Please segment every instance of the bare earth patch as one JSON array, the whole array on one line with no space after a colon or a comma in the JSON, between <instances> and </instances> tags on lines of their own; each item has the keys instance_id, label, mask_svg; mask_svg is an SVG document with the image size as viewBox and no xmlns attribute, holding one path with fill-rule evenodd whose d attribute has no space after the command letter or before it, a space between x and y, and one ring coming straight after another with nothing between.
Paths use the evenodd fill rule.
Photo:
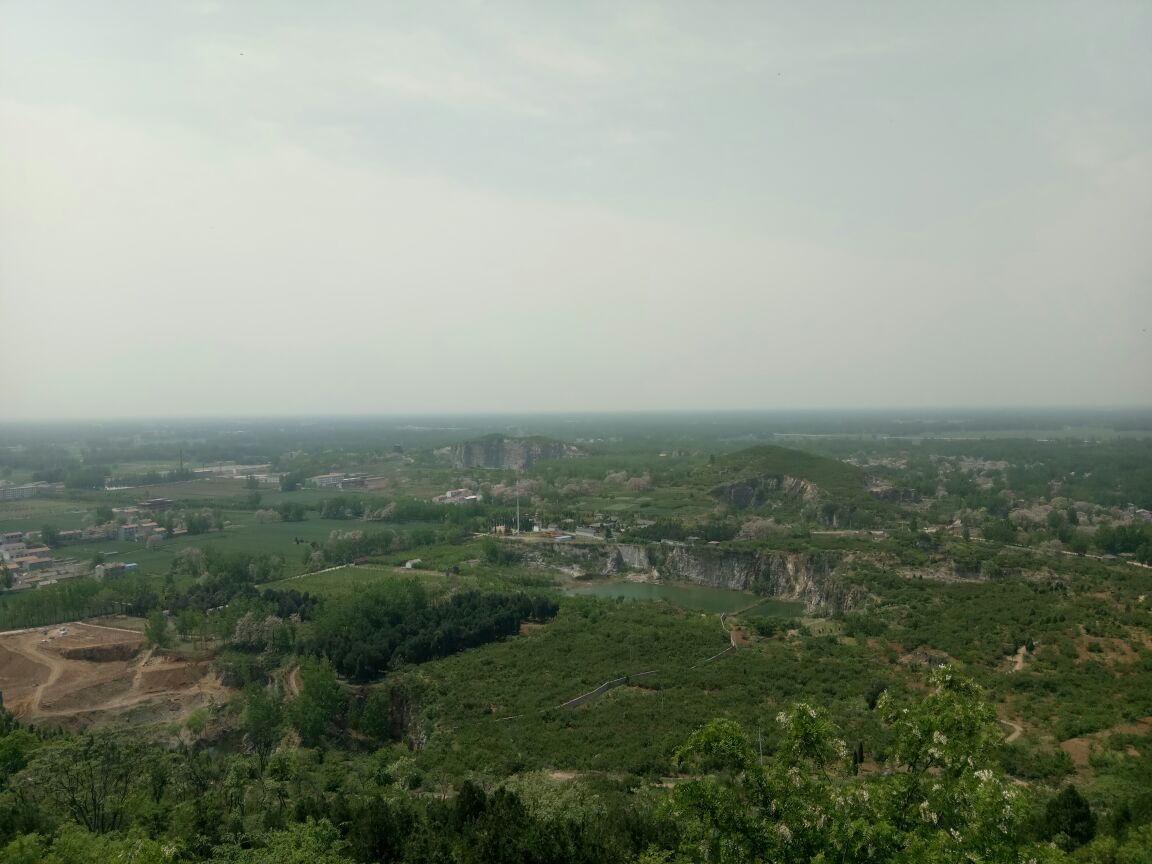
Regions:
<instances>
[{"instance_id":1,"label":"bare earth patch","mask_svg":"<svg viewBox=\"0 0 1152 864\"><path fill-rule=\"evenodd\" d=\"M1139 661L1140 656L1125 639L1110 637L1097 637L1084 635L1077 638L1075 642L1078 664L1090 661L1101 662L1111 665L1119 663L1134 663ZM1099 650L1090 650L1090 646L1094 646Z\"/></svg>"},{"instance_id":2,"label":"bare earth patch","mask_svg":"<svg viewBox=\"0 0 1152 864\"><path fill-rule=\"evenodd\" d=\"M1094 745L1102 742L1113 734L1134 735L1146 735L1152 732L1152 716L1139 719L1132 723L1120 724L1108 729L1064 741L1060 745L1063 750L1069 754L1077 768L1081 770L1089 768L1091 750Z\"/></svg>"},{"instance_id":3,"label":"bare earth patch","mask_svg":"<svg viewBox=\"0 0 1152 864\"><path fill-rule=\"evenodd\" d=\"M211 703L227 701L232 692L222 686L203 658L193 661L149 650L142 653L143 637L138 631L79 622L0 634L0 692L4 693L5 707L19 719L77 728L107 721L142 723L170 721Z\"/></svg>"}]
</instances>

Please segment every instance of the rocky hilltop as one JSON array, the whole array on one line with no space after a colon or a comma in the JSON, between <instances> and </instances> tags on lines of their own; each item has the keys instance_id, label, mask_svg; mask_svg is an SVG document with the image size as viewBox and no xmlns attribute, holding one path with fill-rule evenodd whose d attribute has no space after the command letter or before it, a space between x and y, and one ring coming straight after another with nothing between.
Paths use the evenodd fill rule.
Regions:
<instances>
[{"instance_id":1,"label":"rocky hilltop","mask_svg":"<svg viewBox=\"0 0 1152 864\"><path fill-rule=\"evenodd\" d=\"M524 470L541 461L576 457L584 454L576 446L558 440L542 437L509 437L498 435L491 435L452 445L443 451L457 469L474 467L519 470Z\"/></svg>"},{"instance_id":2,"label":"rocky hilltop","mask_svg":"<svg viewBox=\"0 0 1152 864\"><path fill-rule=\"evenodd\" d=\"M769 503L790 501L809 505L826 496L842 499L860 495L864 487L864 474L859 468L836 460L792 449L770 445L760 445L720 457L709 470L705 479L714 482L710 494L722 503L741 509L760 508Z\"/></svg>"}]
</instances>

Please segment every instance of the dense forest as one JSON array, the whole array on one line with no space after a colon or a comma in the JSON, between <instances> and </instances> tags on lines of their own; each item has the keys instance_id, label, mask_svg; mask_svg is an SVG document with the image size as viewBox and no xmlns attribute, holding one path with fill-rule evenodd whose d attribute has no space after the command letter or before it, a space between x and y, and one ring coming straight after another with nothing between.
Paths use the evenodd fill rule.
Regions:
<instances>
[{"instance_id":1,"label":"dense forest","mask_svg":"<svg viewBox=\"0 0 1152 864\"><path fill-rule=\"evenodd\" d=\"M381 586L357 596L329 602L315 618L308 643L309 650L331 660L339 673L356 682L369 682L396 665L424 662L515 634L524 621L546 622L556 614L558 605L555 599L541 596L496 594L468 591L455 593L434 603L416 581L397 585Z\"/></svg>"}]
</instances>

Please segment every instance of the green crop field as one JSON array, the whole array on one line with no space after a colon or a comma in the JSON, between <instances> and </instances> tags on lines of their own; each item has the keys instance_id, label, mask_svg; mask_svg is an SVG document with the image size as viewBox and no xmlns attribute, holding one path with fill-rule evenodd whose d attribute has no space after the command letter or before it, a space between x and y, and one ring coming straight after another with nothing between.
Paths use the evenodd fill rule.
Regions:
<instances>
[{"instance_id":1,"label":"green crop field","mask_svg":"<svg viewBox=\"0 0 1152 864\"><path fill-rule=\"evenodd\" d=\"M126 503L134 503L143 499L158 498L168 498L179 501L192 501L219 500L244 494L244 479L213 478L153 484L103 493L108 499Z\"/></svg>"},{"instance_id":2,"label":"green crop field","mask_svg":"<svg viewBox=\"0 0 1152 864\"><path fill-rule=\"evenodd\" d=\"M278 522L256 523L252 513L243 511L224 511L224 517L235 522L223 532L212 531L198 535L185 535L171 538L149 548L144 543L114 541L67 545L58 550L57 555L85 559L102 552L108 560L133 561L139 564L141 573L160 575L167 572L174 556L182 550L191 547L203 549L214 548L224 552L231 551L280 555L284 559L286 572L294 573L303 571L303 558L309 542L324 543L333 531L347 526L342 523L323 520L310 520L302 522Z\"/></svg>"},{"instance_id":3,"label":"green crop field","mask_svg":"<svg viewBox=\"0 0 1152 864\"><path fill-rule=\"evenodd\" d=\"M24 500L0 502L0 531L38 531L46 524L52 524L64 531L81 528L86 515L90 514L93 505L89 502L81 500L61 498L33 498Z\"/></svg>"}]
</instances>

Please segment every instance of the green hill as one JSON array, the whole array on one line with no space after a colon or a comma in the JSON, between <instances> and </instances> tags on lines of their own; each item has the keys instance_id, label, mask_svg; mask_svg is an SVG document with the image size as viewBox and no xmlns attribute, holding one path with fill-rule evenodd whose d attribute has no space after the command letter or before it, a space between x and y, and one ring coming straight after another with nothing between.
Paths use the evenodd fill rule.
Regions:
<instances>
[{"instance_id":1,"label":"green hill","mask_svg":"<svg viewBox=\"0 0 1152 864\"><path fill-rule=\"evenodd\" d=\"M864 473L860 468L833 459L775 445L760 445L720 457L707 469L707 479L714 497L742 508L757 507L773 499L790 498L810 501L824 497L839 499L859 497L864 491Z\"/></svg>"}]
</instances>

